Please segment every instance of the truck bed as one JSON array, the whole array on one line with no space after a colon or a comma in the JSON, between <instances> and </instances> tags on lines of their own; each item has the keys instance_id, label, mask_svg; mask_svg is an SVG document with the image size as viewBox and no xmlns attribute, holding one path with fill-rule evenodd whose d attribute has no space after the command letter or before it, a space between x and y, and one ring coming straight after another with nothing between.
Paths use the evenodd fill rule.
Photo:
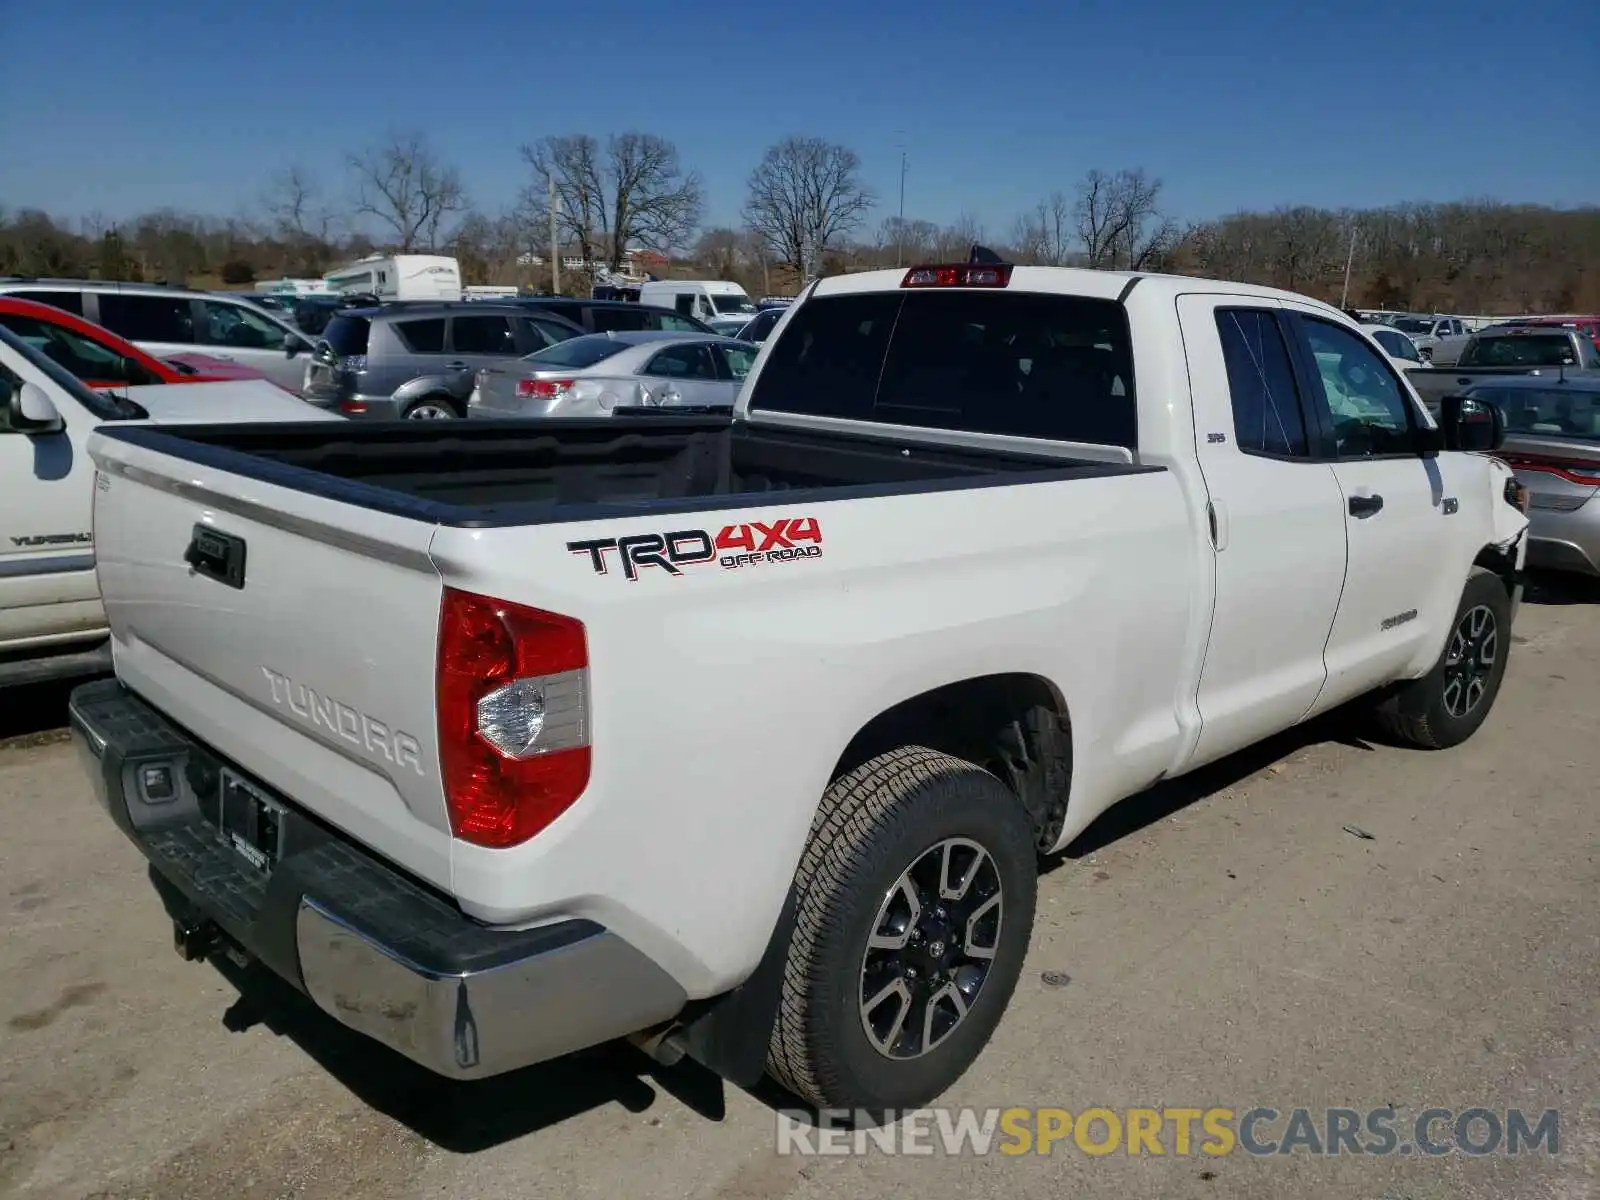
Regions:
<instances>
[{"instance_id":1,"label":"truck bed","mask_svg":"<svg viewBox=\"0 0 1600 1200\"><path fill-rule=\"evenodd\" d=\"M462 528L542 524L653 512L683 512L725 506L734 498L784 491L797 501L847 499L910 492L1132 474L1161 468L1001 450L932 447L885 438L775 429L718 417L611 420L458 422L444 428L415 422L349 423L331 436L326 422L104 427L102 435L217 469L401 516Z\"/></svg>"}]
</instances>

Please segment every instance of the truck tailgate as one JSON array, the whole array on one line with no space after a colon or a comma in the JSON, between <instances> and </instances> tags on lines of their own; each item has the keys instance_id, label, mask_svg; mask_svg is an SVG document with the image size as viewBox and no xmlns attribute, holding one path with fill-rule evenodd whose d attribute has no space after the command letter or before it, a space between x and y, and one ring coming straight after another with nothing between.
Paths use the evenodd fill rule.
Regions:
<instances>
[{"instance_id":1,"label":"truck tailgate","mask_svg":"<svg viewBox=\"0 0 1600 1200\"><path fill-rule=\"evenodd\" d=\"M129 686L247 772L434 886L450 889L450 826L438 774L434 704L435 655L441 583L428 554L434 525L246 478L96 434L88 445L97 470L94 508L96 556L118 675Z\"/></svg>"}]
</instances>

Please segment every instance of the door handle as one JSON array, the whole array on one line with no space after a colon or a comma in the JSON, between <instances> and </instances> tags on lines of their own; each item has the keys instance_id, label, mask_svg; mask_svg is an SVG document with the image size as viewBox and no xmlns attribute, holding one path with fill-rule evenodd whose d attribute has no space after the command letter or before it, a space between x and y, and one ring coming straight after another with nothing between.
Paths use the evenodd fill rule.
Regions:
<instances>
[{"instance_id":1,"label":"door handle","mask_svg":"<svg viewBox=\"0 0 1600 1200\"><path fill-rule=\"evenodd\" d=\"M1470 377L1458 377L1455 382L1460 386L1468 386L1471 382Z\"/></svg>"},{"instance_id":2,"label":"door handle","mask_svg":"<svg viewBox=\"0 0 1600 1200\"><path fill-rule=\"evenodd\" d=\"M469 365L462 361L452 361L444 363L445 369L456 370L465 370L469 369Z\"/></svg>"},{"instance_id":3,"label":"door handle","mask_svg":"<svg viewBox=\"0 0 1600 1200\"><path fill-rule=\"evenodd\" d=\"M1382 495L1352 495L1348 501L1348 510L1350 515L1360 518L1364 518L1375 514L1382 509L1384 502Z\"/></svg>"}]
</instances>

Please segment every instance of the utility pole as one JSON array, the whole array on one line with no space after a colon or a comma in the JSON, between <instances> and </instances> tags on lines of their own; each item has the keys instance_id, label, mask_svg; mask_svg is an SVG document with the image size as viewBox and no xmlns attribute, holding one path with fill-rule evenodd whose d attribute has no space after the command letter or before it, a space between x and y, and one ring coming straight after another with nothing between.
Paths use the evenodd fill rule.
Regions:
<instances>
[{"instance_id":1,"label":"utility pole","mask_svg":"<svg viewBox=\"0 0 1600 1200\"><path fill-rule=\"evenodd\" d=\"M549 228L552 279L552 292L557 295L561 295L560 280L560 249L558 241L558 225L559 199L552 173L549 179L548 196Z\"/></svg>"},{"instance_id":2,"label":"utility pole","mask_svg":"<svg viewBox=\"0 0 1600 1200\"><path fill-rule=\"evenodd\" d=\"M1351 227L1349 248L1340 305L1341 309L1347 308L1348 296L1358 229L1353 221Z\"/></svg>"},{"instance_id":3,"label":"utility pole","mask_svg":"<svg viewBox=\"0 0 1600 1200\"><path fill-rule=\"evenodd\" d=\"M905 148L902 144L901 153L900 178L899 189L899 204L897 230L897 257L896 266L900 267L903 263L904 216L905 208L905 183L907 168L907 157Z\"/></svg>"}]
</instances>

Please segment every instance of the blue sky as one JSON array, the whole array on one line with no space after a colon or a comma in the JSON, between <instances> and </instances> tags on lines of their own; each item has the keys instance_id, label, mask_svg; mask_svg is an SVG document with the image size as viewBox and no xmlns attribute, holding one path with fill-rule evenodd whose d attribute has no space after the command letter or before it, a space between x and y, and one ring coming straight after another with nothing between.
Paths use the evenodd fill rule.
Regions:
<instances>
[{"instance_id":1,"label":"blue sky","mask_svg":"<svg viewBox=\"0 0 1600 1200\"><path fill-rule=\"evenodd\" d=\"M736 222L747 175L768 144L788 133L816 134L854 147L882 201L874 220L896 211L901 143L908 156L906 215L945 221L968 209L995 235L1050 189L1067 188L1089 168L1142 167L1166 181L1166 207L1183 219L1296 203L1341 206L1484 196L1565 205L1600 202L1600 24L1571 6L1479 0L1417 5L1246 0L1200 5L1173 0L1019 3L780 0L539 2L330 0L314 4L0 0L0 42L9 48L0 78L0 204L120 217L161 206L226 215L252 210L274 170L300 162L336 194L350 190L343 157L397 129L419 129L462 174L473 201L491 210L509 204L527 177L517 146L548 134L636 129L670 137L707 182L709 224Z\"/></svg>"}]
</instances>

